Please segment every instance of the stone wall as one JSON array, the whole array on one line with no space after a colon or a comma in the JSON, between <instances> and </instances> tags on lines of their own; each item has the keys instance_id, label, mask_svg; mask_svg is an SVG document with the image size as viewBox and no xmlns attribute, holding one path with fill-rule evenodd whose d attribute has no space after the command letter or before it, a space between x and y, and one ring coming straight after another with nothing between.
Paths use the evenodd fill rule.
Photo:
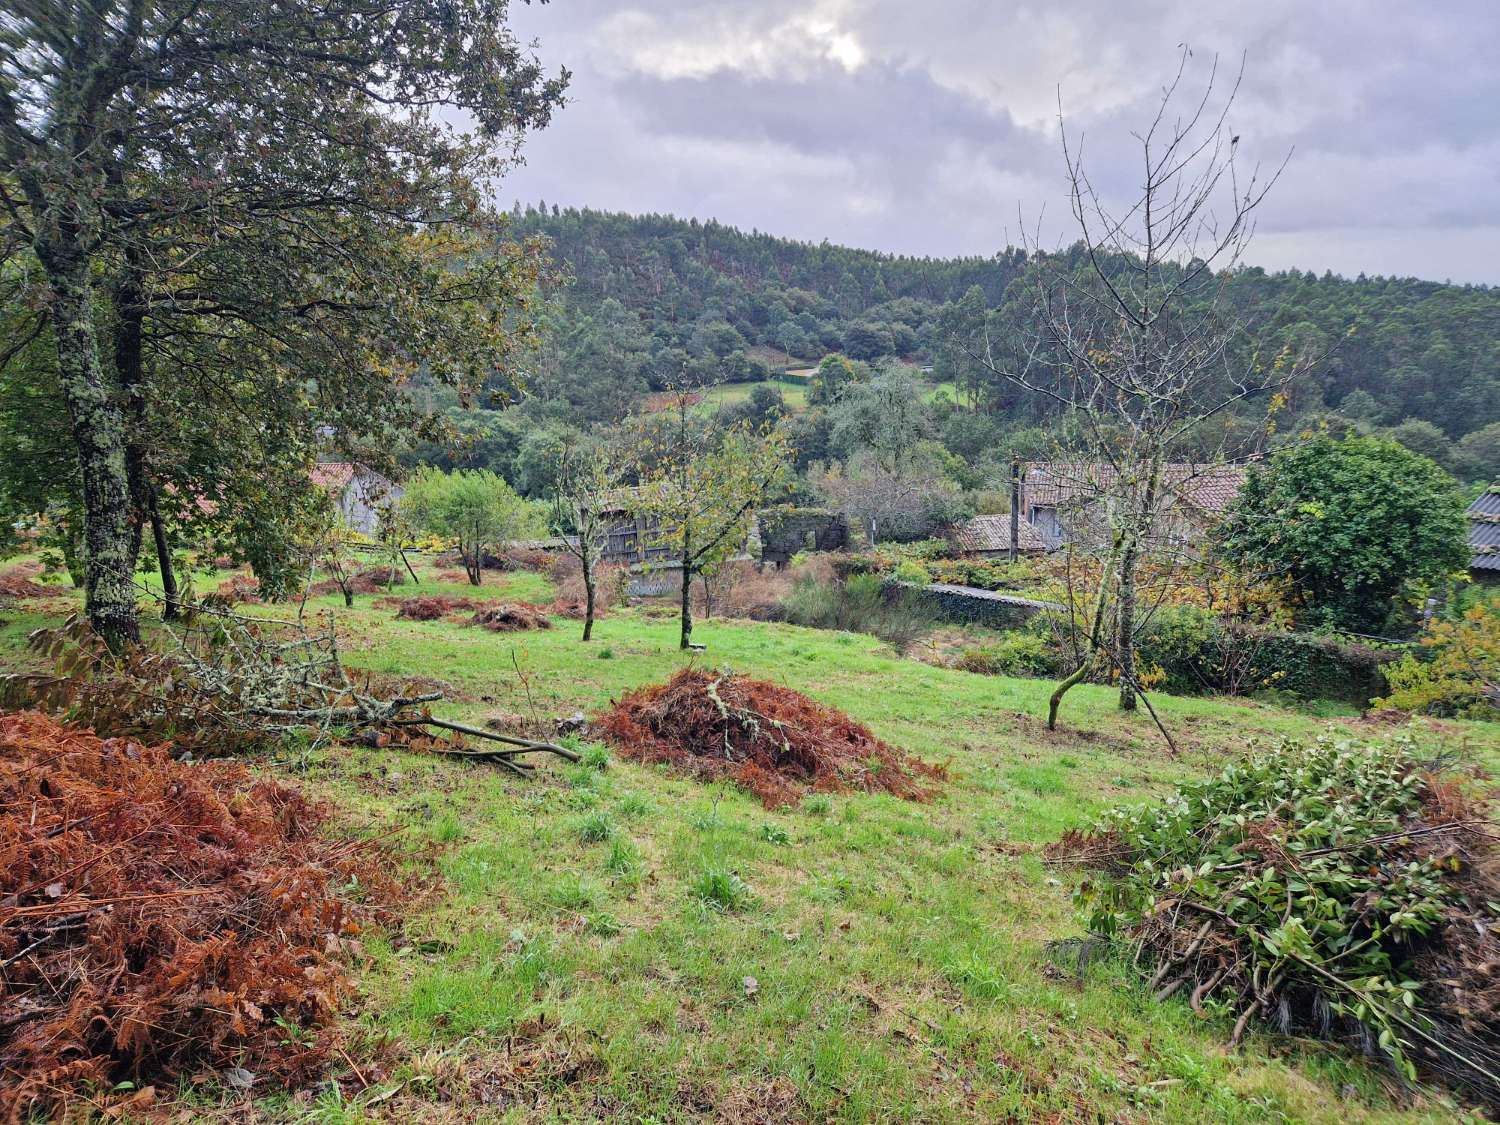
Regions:
<instances>
[{"instance_id":1,"label":"stone wall","mask_svg":"<svg viewBox=\"0 0 1500 1125\"><path fill-rule=\"evenodd\" d=\"M761 545L760 558L763 563L773 563L780 568L786 566L795 555L803 551L833 551L842 549L848 542L847 522L841 513L822 508L782 506L760 511L757 516Z\"/></svg>"}]
</instances>

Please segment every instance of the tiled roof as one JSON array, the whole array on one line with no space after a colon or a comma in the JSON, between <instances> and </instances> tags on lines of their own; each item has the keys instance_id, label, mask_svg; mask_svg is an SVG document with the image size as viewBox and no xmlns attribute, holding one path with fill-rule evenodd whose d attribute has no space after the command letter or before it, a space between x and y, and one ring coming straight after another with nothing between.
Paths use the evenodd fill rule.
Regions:
<instances>
[{"instance_id":1,"label":"tiled roof","mask_svg":"<svg viewBox=\"0 0 1500 1125\"><path fill-rule=\"evenodd\" d=\"M1078 500L1086 501L1108 490L1117 479L1116 470L1111 465L1079 462L1031 462L1026 465L1022 488L1025 504L1029 506L1064 507ZM1163 466L1163 481L1166 489L1184 503L1202 512L1216 514L1225 510L1242 488L1247 475L1244 465L1169 463Z\"/></svg>"},{"instance_id":2,"label":"tiled roof","mask_svg":"<svg viewBox=\"0 0 1500 1125\"><path fill-rule=\"evenodd\" d=\"M1008 551L1010 547L1010 515L978 516L954 528L954 538L962 551ZM1023 518L1018 523L1020 551L1032 552L1045 551L1047 546L1042 536L1030 521Z\"/></svg>"},{"instance_id":3,"label":"tiled roof","mask_svg":"<svg viewBox=\"0 0 1500 1125\"><path fill-rule=\"evenodd\" d=\"M1469 542L1473 555L1470 565L1470 569L1500 572L1500 489L1492 485L1469 506Z\"/></svg>"},{"instance_id":4,"label":"tiled roof","mask_svg":"<svg viewBox=\"0 0 1500 1125\"><path fill-rule=\"evenodd\" d=\"M317 486L329 489L343 489L352 480L359 468L356 464L348 462L331 462L314 465L310 474L312 481Z\"/></svg>"}]
</instances>

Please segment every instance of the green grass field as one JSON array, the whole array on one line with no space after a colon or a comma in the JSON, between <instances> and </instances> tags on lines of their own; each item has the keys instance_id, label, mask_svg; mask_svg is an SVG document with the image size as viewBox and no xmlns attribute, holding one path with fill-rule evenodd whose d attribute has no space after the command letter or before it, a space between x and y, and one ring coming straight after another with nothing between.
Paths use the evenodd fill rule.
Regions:
<instances>
[{"instance_id":1,"label":"green grass field","mask_svg":"<svg viewBox=\"0 0 1500 1125\"><path fill-rule=\"evenodd\" d=\"M712 414L723 406L737 404L748 400L753 389L758 383L718 384L706 390L700 409ZM807 387L769 379L768 384L780 392L789 410L799 412L807 407Z\"/></svg>"},{"instance_id":2,"label":"green grass field","mask_svg":"<svg viewBox=\"0 0 1500 1125\"><path fill-rule=\"evenodd\" d=\"M396 622L391 608L363 596L351 612L336 598L317 599L317 611L335 613L349 664L367 670L439 680L449 697L438 712L475 721L499 710L553 717L593 710L692 661L776 680L845 710L888 740L950 771L935 800L920 805L885 796L839 795L772 812L733 788L710 787L594 752L577 767L549 758L532 780L404 751L341 747L283 755L263 766L339 803L348 830L370 834L401 826L400 848L435 854L442 885L409 915L404 942L371 939L361 968L360 1045L386 1038L395 1062L359 1096L329 1092L310 1100L261 1099L260 1110L278 1120L502 1121L1446 1121L1456 1114L1431 1092L1402 1099L1389 1077L1339 1050L1262 1033L1227 1052L1228 1021L1196 1019L1185 1001L1154 1002L1121 961L1097 960L1080 980L1048 955L1048 942L1079 933L1069 898L1074 875L1047 867L1037 848L1114 803L1145 799L1253 745L1328 732L1383 738L1390 729L1237 701L1161 698L1159 706L1184 748L1170 757L1146 717L1118 714L1109 690L1082 686L1069 696L1056 734L1039 721L1049 684L944 670L900 658L871 637L746 622L703 621L693 634L708 650L690 657L677 652L675 619L643 606L606 616L586 647L574 622L529 634L497 635L451 623ZM1498 751L1493 727L1418 723L1412 729L1436 750L1489 761ZM14 664L25 630L57 617L61 599L4 613L0 659ZM535 599L547 596L546 580L523 573L479 592ZM472 592L425 575L422 592ZM222 1104L200 1091L206 1118Z\"/></svg>"}]
</instances>

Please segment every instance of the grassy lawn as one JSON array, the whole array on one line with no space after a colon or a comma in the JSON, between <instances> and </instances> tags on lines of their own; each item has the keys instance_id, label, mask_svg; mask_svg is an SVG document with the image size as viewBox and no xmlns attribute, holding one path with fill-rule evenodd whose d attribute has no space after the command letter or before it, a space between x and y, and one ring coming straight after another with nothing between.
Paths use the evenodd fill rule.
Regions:
<instances>
[{"instance_id":1,"label":"grassy lawn","mask_svg":"<svg viewBox=\"0 0 1500 1125\"><path fill-rule=\"evenodd\" d=\"M754 387L763 384L751 383L720 384L707 389L699 408L711 414L724 406L737 404L748 400ZM807 408L807 386L769 380L764 383L780 392L789 410L797 413Z\"/></svg>"},{"instance_id":2,"label":"grassy lawn","mask_svg":"<svg viewBox=\"0 0 1500 1125\"><path fill-rule=\"evenodd\" d=\"M589 711L692 660L776 680L847 711L888 740L950 770L935 800L919 805L884 796L840 795L769 813L747 796L595 754L578 767L547 759L533 780L402 751L336 747L264 764L340 804L358 832L403 826L402 847L435 853L443 883L408 919L407 944L367 943L360 1022L373 1038L393 1036L398 1063L354 1108L330 1093L314 1104L262 1102L271 1115L322 1119L730 1121L1441 1121L1455 1116L1432 1094L1398 1103L1388 1077L1343 1053L1262 1033L1227 1053L1228 1021L1198 1020L1181 999L1156 1004L1120 962L1094 962L1082 980L1048 956L1048 942L1078 933L1069 897L1073 876L1047 868L1035 849L1115 802L1145 799L1251 745L1329 731L1381 738L1389 729L1243 702L1161 698L1158 705L1184 749L1169 757L1146 717L1118 714L1109 690L1082 686L1067 698L1061 731L1048 734L1039 718L1050 684L944 670L900 658L872 637L712 619L694 630L706 653L679 654L674 619L646 606L609 615L585 647L573 621L537 633L498 635L447 622L403 623L368 596L347 612L338 598L317 599L318 610L336 613L349 664L368 670L442 680L449 697L438 712L473 721L500 710L551 717ZM1436 749L1487 761L1498 751L1493 727L1420 723L1413 729ZM24 631L57 615L42 609L5 612L0 661L14 663ZM480 593L542 599L547 581L528 574L506 576ZM473 592L424 576L423 592Z\"/></svg>"}]
</instances>

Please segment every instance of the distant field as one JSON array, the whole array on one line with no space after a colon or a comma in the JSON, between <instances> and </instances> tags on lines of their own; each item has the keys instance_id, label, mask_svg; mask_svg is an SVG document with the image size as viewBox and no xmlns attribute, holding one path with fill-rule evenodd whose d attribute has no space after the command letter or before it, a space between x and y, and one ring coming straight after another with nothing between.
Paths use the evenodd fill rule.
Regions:
<instances>
[{"instance_id":1,"label":"distant field","mask_svg":"<svg viewBox=\"0 0 1500 1125\"><path fill-rule=\"evenodd\" d=\"M705 394L701 409L712 411L722 406L742 402L748 399L756 383L720 384L709 389ZM767 382L780 391L789 408L796 413L806 409L808 388L772 379ZM930 403L945 394L955 402L960 401L956 384L950 381L937 383L924 380L923 399Z\"/></svg>"},{"instance_id":2,"label":"distant field","mask_svg":"<svg viewBox=\"0 0 1500 1125\"><path fill-rule=\"evenodd\" d=\"M705 393L702 408L709 411L717 410L721 407L746 401L757 383L720 384L711 388ZM807 407L807 387L771 380L767 383L780 392L789 409L800 412Z\"/></svg>"},{"instance_id":3,"label":"distant field","mask_svg":"<svg viewBox=\"0 0 1500 1125\"><path fill-rule=\"evenodd\" d=\"M1040 718L1050 684L941 669L901 657L870 636L712 618L694 630L706 652L680 654L671 612L650 604L610 614L586 647L571 620L539 632L498 636L454 622L402 622L376 597L359 597L353 611L330 596L309 603L313 615L331 614L352 667L443 684L441 714L475 723L500 710L550 718L598 708L687 664L730 668L791 685L868 723L881 736L950 771L934 800L920 805L882 795L840 794L769 812L739 791L608 758L575 767L546 762L533 780L401 750L343 746L259 763L268 772L337 802L348 829L371 834L400 828L404 848L433 850L444 882L406 921L407 944L365 940L351 1058L368 1067L358 1044L390 1040L365 1095L354 1081L300 1107L263 1095L256 1106L270 1121L900 1121L1439 1122L1454 1116L1422 1091L1403 1103L1390 1078L1350 1054L1257 1031L1237 1053L1224 1050L1230 1020L1196 1018L1183 997L1159 1004L1119 960L1095 960L1080 980L1048 954L1048 942L1079 934L1069 893L1076 875L1048 866L1038 849L1118 801L1149 800L1250 745L1323 732L1381 738L1391 730L1243 701L1159 697L1156 704L1183 744L1181 757L1167 755L1147 716L1117 713L1110 689L1083 685L1066 699L1061 731L1048 733ZM7 609L0 627L0 667L33 661L20 650L27 630L59 619L76 604L72 593ZM483 589L441 583L422 565L422 591L547 601L551 585L536 574L487 575ZM1495 739L1479 724L1416 724L1409 729L1436 753L1492 758ZM709 907L694 888L733 874L749 895L728 912ZM211 1119L236 1097L202 1089Z\"/></svg>"}]
</instances>

